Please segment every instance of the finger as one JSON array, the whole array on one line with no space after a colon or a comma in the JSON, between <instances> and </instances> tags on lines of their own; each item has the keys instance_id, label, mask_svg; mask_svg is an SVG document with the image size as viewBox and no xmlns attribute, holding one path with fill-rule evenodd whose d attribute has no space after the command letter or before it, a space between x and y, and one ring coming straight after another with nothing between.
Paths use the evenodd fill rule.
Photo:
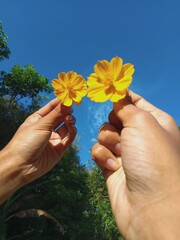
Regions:
<instances>
[{"instance_id":1,"label":"finger","mask_svg":"<svg viewBox=\"0 0 180 240\"><path fill-rule=\"evenodd\" d=\"M71 126L69 126L69 129L68 129L67 125L74 125L76 121L76 119L71 115L66 115L64 119L65 123L62 124L56 131L56 133L58 133L61 139L65 138L68 134L69 130L71 131Z\"/></svg>"},{"instance_id":2,"label":"finger","mask_svg":"<svg viewBox=\"0 0 180 240\"><path fill-rule=\"evenodd\" d=\"M71 115L67 115L65 118L65 122L68 132L67 136L62 140L63 144L65 149L67 149L69 146L74 140L76 136L77 130L75 126L74 125L76 121L76 119Z\"/></svg>"},{"instance_id":3,"label":"finger","mask_svg":"<svg viewBox=\"0 0 180 240\"><path fill-rule=\"evenodd\" d=\"M137 127L146 128L148 124L149 125L153 126L153 124L157 125L158 123L152 114L148 111L145 111L145 110L138 107L137 106L138 100L139 102L141 98L142 99L139 95L134 94L133 95L131 91L131 96L128 92L128 94L125 98L120 101L116 103L114 103L114 111L120 122L122 122L123 127L134 127L139 126ZM148 110L148 106L147 109Z\"/></svg>"},{"instance_id":4,"label":"finger","mask_svg":"<svg viewBox=\"0 0 180 240\"><path fill-rule=\"evenodd\" d=\"M130 90L128 90L128 94L130 97L130 99L128 100L132 101L133 104L139 108L152 114L156 117L156 114L159 112L157 111L162 111L156 107L152 104L147 101L139 95L135 93Z\"/></svg>"},{"instance_id":5,"label":"finger","mask_svg":"<svg viewBox=\"0 0 180 240\"><path fill-rule=\"evenodd\" d=\"M173 118L168 114L159 109L147 101L137 94L133 93L132 91L128 91L128 95L122 100L117 103L114 103L114 111L120 121L122 121L123 126L132 126L130 127L137 126L143 128L148 128L146 127L151 126L151 128L156 126L164 128L167 132L171 133L172 132L177 132L177 126Z\"/></svg>"},{"instance_id":6,"label":"finger","mask_svg":"<svg viewBox=\"0 0 180 240\"><path fill-rule=\"evenodd\" d=\"M37 111L32 114L27 118L23 124L24 125L30 125L38 121L43 117L45 116L55 108L60 102L61 101L56 98L54 99L44 106Z\"/></svg>"},{"instance_id":7,"label":"finger","mask_svg":"<svg viewBox=\"0 0 180 240\"><path fill-rule=\"evenodd\" d=\"M109 115L108 118L110 123L116 127L116 129L118 129L119 131L120 133L123 128L123 125L119 118L118 117L115 113L114 110L112 110Z\"/></svg>"},{"instance_id":8,"label":"finger","mask_svg":"<svg viewBox=\"0 0 180 240\"><path fill-rule=\"evenodd\" d=\"M117 103L114 104L114 109L116 114L121 109L122 109L121 113L122 113L123 121L125 121L131 118L131 115L133 118L134 114L141 112L140 113L146 112L149 113L153 116L154 116L157 121L159 121L160 114L161 115L165 113L147 101L139 95L129 90L128 89L128 93L126 97ZM121 118L121 114L117 116Z\"/></svg>"},{"instance_id":9,"label":"finger","mask_svg":"<svg viewBox=\"0 0 180 240\"><path fill-rule=\"evenodd\" d=\"M177 131L177 125L175 121L170 115L163 111L159 109L147 101L139 95L131 91L128 92L130 93L128 93L132 100L132 101L135 105L137 107L145 111L150 113L150 114L154 116L154 117L162 127L166 130L171 133L173 131Z\"/></svg>"},{"instance_id":10,"label":"finger","mask_svg":"<svg viewBox=\"0 0 180 240\"><path fill-rule=\"evenodd\" d=\"M106 169L112 171L116 171L120 166L120 165L117 159L114 155L109 149L102 145L98 143L96 143L93 147L91 153L92 159L95 161L105 174L107 174L108 173L104 170Z\"/></svg>"},{"instance_id":11,"label":"finger","mask_svg":"<svg viewBox=\"0 0 180 240\"><path fill-rule=\"evenodd\" d=\"M37 111L36 110L36 114L40 115L42 117L46 116L46 115L52 111L60 102L60 100L56 98L52 100L44 106Z\"/></svg>"},{"instance_id":12,"label":"finger","mask_svg":"<svg viewBox=\"0 0 180 240\"><path fill-rule=\"evenodd\" d=\"M76 121L75 117L71 115L66 115L64 119L64 120L66 124L66 125L70 125L71 124L75 125Z\"/></svg>"},{"instance_id":13,"label":"finger","mask_svg":"<svg viewBox=\"0 0 180 240\"><path fill-rule=\"evenodd\" d=\"M41 122L41 123L45 124L50 127L55 128L61 124L64 120L65 116L71 113L72 112L71 107L67 107L65 106L60 103L56 105L56 107L40 120Z\"/></svg>"},{"instance_id":14,"label":"finger","mask_svg":"<svg viewBox=\"0 0 180 240\"><path fill-rule=\"evenodd\" d=\"M66 125L65 122L62 126L61 124L61 128L60 126L56 131L56 133L58 133L61 139L65 138L67 136L68 132L68 130Z\"/></svg>"},{"instance_id":15,"label":"finger","mask_svg":"<svg viewBox=\"0 0 180 240\"><path fill-rule=\"evenodd\" d=\"M119 133L118 133L116 128L111 124L107 123L105 123L100 129L98 136L98 142L102 145L106 147L117 156L119 156L121 155L120 148L120 137Z\"/></svg>"}]
</instances>

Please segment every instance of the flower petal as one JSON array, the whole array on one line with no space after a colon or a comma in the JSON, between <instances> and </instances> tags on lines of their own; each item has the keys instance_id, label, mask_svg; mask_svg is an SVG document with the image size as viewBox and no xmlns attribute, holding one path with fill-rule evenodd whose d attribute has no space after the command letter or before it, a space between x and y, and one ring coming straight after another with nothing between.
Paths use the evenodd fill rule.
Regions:
<instances>
[{"instance_id":1,"label":"flower petal","mask_svg":"<svg viewBox=\"0 0 180 240\"><path fill-rule=\"evenodd\" d=\"M79 75L75 72L71 71L66 73L64 72L62 72L58 74L58 79L54 79L52 82L52 85L55 89L55 94L61 101L65 106L70 106L74 101L77 105L78 101L80 103L82 99L87 93L87 85L82 75Z\"/></svg>"},{"instance_id":2,"label":"flower petal","mask_svg":"<svg viewBox=\"0 0 180 240\"><path fill-rule=\"evenodd\" d=\"M132 76L135 70L134 67L134 65L127 63L128 64L124 64L123 67L124 71L124 75L131 75Z\"/></svg>"},{"instance_id":3,"label":"flower petal","mask_svg":"<svg viewBox=\"0 0 180 240\"><path fill-rule=\"evenodd\" d=\"M132 76L134 72L134 66L131 64L124 64L123 67L124 77L117 81L116 81L113 83L115 88L119 91L121 91L129 87L132 81Z\"/></svg>"},{"instance_id":4,"label":"flower petal","mask_svg":"<svg viewBox=\"0 0 180 240\"><path fill-rule=\"evenodd\" d=\"M91 77L88 77L87 85L90 89L91 87L94 88L95 86L98 87L96 86L101 87L99 86L103 87L104 87L105 84L104 83L97 75L98 74L94 73L89 76Z\"/></svg>"},{"instance_id":5,"label":"flower petal","mask_svg":"<svg viewBox=\"0 0 180 240\"><path fill-rule=\"evenodd\" d=\"M107 76L105 75L109 73L110 67L110 63L106 60L101 60L103 61L99 61L94 67L94 70L96 74L97 74L100 79L104 79L105 76Z\"/></svg>"},{"instance_id":6,"label":"flower petal","mask_svg":"<svg viewBox=\"0 0 180 240\"><path fill-rule=\"evenodd\" d=\"M121 79L118 81L114 82L114 84L113 84L116 90L119 91L125 90L125 89L129 87L132 81L132 76L127 76L129 75L125 76Z\"/></svg>"},{"instance_id":7,"label":"flower petal","mask_svg":"<svg viewBox=\"0 0 180 240\"><path fill-rule=\"evenodd\" d=\"M76 92L82 97L86 96L87 94L87 88L85 88L87 87L83 88L79 91Z\"/></svg>"},{"instance_id":8,"label":"flower petal","mask_svg":"<svg viewBox=\"0 0 180 240\"><path fill-rule=\"evenodd\" d=\"M64 106L68 106L68 107L72 105L73 101L72 100L68 95L66 99L64 99L63 104Z\"/></svg>"},{"instance_id":9,"label":"flower petal","mask_svg":"<svg viewBox=\"0 0 180 240\"><path fill-rule=\"evenodd\" d=\"M110 72L111 70L114 76L114 80L116 80L119 76L121 73L122 68L123 64L123 62L122 58L121 58L117 56L113 58L112 58L110 62Z\"/></svg>"},{"instance_id":10,"label":"flower petal","mask_svg":"<svg viewBox=\"0 0 180 240\"><path fill-rule=\"evenodd\" d=\"M81 92L77 92L72 90L71 92L70 90L70 97L72 98L73 102L81 102L82 97L80 93Z\"/></svg>"},{"instance_id":11,"label":"flower petal","mask_svg":"<svg viewBox=\"0 0 180 240\"><path fill-rule=\"evenodd\" d=\"M62 101L63 105L66 106L71 106L73 102L72 98L70 96L69 92L68 92L65 97Z\"/></svg>"},{"instance_id":12,"label":"flower petal","mask_svg":"<svg viewBox=\"0 0 180 240\"><path fill-rule=\"evenodd\" d=\"M86 88L86 83L84 79L80 76L79 76L75 78L73 84L74 85L73 89L76 90L81 90L81 88Z\"/></svg>"},{"instance_id":13,"label":"flower petal","mask_svg":"<svg viewBox=\"0 0 180 240\"><path fill-rule=\"evenodd\" d=\"M73 101L75 105L76 104L78 106L83 102L81 101L79 102Z\"/></svg>"},{"instance_id":14,"label":"flower petal","mask_svg":"<svg viewBox=\"0 0 180 240\"><path fill-rule=\"evenodd\" d=\"M90 89L88 89L88 96L92 101L99 102L104 102L108 100L112 94L111 92L107 94L106 92L109 86L104 87L100 86L99 87L95 87Z\"/></svg>"},{"instance_id":15,"label":"flower petal","mask_svg":"<svg viewBox=\"0 0 180 240\"><path fill-rule=\"evenodd\" d=\"M73 80L78 76L76 72L70 71L66 74L66 78L69 82L69 80Z\"/></svg>"},{"instance_id":16,"label":"flower petal","mask_svg":"<svg viewBox=\"0 0 180 240\"><path fill-rule=\"evenodd\" d=\"M58 79L63 79L61 80L65 81L66 73L64 72L62 72L58 74Z\"/></svg>"},{"instance_id":17,"label":"flower petal","mask_svg":"<svg viewBox=\"0 0 180 240\"><path fill-rule=\"evenodd\" d=\"M117 102L122 99L125 98L126 94L126 90L122 91L117 91L111 96L110 101L115 102Z\"/></svg>"},{"instance_id":18,"label":"flower petal","mask_svg":"<svg viewBox=\"0 0 180 240\"><path fill-rule=\"evenodd\" d=\"M60 84L60 80L59 79L56 79L52 80L52 85L54 89L57 89L62 88L62 84Z\"/></svg>"},{"instance_id":19,"label":"flower petal","mask_svg":"<svg viewBox=\"0 0 180 240\"><path fill-rule=\"evenodd\" d=\"M56 97L62 101L65 97L66 99L67 94L68 96L68 91L66 90L56 90L54 93Z\"/></svg>"}]
</instances>

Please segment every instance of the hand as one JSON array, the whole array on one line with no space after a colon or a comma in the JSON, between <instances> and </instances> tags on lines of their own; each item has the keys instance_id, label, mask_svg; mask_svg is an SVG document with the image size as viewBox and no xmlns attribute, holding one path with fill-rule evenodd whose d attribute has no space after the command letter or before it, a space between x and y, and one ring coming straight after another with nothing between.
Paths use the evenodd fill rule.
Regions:
<instances>
[{"instance_id":1,"label":"hand","mask_svg":"<svg viewBox=\"0 0 180 240\"><path fill-rule=\"evenodd\" d=\"M98 143L92 148L92 157L100 167L104 173L107 179L107 185L112 208L118 228L126 240L155 239L178 239L180 236L180 145L180 134L175 122L168 114L158 109L133 92L129 92L129 96L125 99L119 102L114 104L114 108L109 117L109 123L104 124L100 129L98 137Z\"/></svg>"},{"instance_id":2,"label":"hand","mask_svg":"<svg viewBox=\"0 0 180 240\"><path fill-rule=\"evenodd\" d=\"M74 117L70 115L72 110L68 107L63 106L58 99L54 99L44 107L27 118L24 123L20 126L16 133L10 142L0 153L0 163L1 169L0 173L2 172L0 180L0 185L4 187L4 191L1 187L0 194L0 203L1 201L1 197L3 190L5 195L9 194L9 193L41 176L53 168L60 159L64 152L74 139L76 135L76 128L74 127L75 121ZM7 194L7 186L10 190ZM61 127L57 129L58 125Z\"/></svg>"}]
</instances>

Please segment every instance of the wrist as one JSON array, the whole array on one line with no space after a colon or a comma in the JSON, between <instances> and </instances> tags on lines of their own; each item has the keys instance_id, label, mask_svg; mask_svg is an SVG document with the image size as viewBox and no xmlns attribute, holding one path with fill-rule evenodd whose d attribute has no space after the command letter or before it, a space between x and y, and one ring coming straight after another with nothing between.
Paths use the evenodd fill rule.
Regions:
<instances>
[{"instance_id":1,"label":"wrist","mask_svg":"<svg viewBox=\"0 0 180 240\"><path fill-rule=\"evenodd\" d=\"M21 169L17 166L16 162L16 158L7 146L1 151L0 152L0 204L4 202L7 198L23 185L23 182L21 174Z\"/></svg>"},{"instance_id":2,"label":"wrist","mask_svg":"<svg viewBox=\"0 0 180 240\"><path fill-rule=\"evenodd\" d=\"M162 239L167 240L171 239L174 240L179 239L180 235L180 204L179 206L180 198L180 191L171 195L161 201L159 201L140 210L132 220L126 235L125 238L127 240L152 240L150 239L157 240Z\"/></svg>"}]
</instances>

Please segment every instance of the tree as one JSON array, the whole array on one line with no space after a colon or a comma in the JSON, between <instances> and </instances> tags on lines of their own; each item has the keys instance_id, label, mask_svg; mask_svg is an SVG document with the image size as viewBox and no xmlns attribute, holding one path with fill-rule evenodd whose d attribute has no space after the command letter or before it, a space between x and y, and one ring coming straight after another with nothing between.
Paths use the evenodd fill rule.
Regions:
<instances>
[{"instance_id":1,"label":"tree","mask_svg":"<svg viewBox=\"0 0 180 240\"><path fill-rule=\"evenodd\" d=\"M93 227L94 229L93 234L94 234L92 239L97 240L101 239L102 240L121 240L123 239L120 235L114 220L112 213L109 199L104 177L102 173L98 167L96 166L95 166L90 170L88 178L89 196L89 202L90 208L88 212L91 218L91 222L93 223Z\"/></svg>"},{"instance_id":2,"label":"tree","mask_svg":"<svg viewBox=\"0 0 180 240\"><path fill-rule=\"evenodd\" d=\"M67 240L74 240L79 239L94 240L98 239L105 240L120 240L119 233L117 229L112 215L106 187L105 186L104 179L100 171L95 167L88 171L80 162L77 146L73 145L67 151L60 162L51 171L41 178L20 189L9 198L0 208L0 233L1 239L11 240L16 239L20 240L22 239L37 240L35 239L54 240L58 239ZM16 130L28 115L37 110L40 106L42 101L47 99L43 95L51 92L52 88L48 83L48 79L39 74L31 64L24 67L17 65L12 68L10 72L0 71L0 149L4 147L14 134ZM1 21L0 23L0 61L9 57L10 51L7 45L7 37L3 31Z\"/></svg>"},{"instance_id":3,"label":"tree","mask_svg":"<svg viewBox=\"0 0 180 240\"><path fill-rule=\"evenodd\" d=\"M86 182L88 173L85 167L80 164L78 154L77 146L71 146L58 165L47 174L45 176L26 186L15 193L8 202L4 203L4 214L0 214L4 217L5 226L4 227L7 240L19 235L19 239L39 239L58 239L69 240L82 239L93 240L90 218L86 214L89 205L88 198L88 188ZM40 217L38 213L44 213Z\"/></svg>"},{"instance_id":4,"label":"tree","mask_svg":"<svg viewBox=\"0 0 180 240\"><path fill-rule=\"evenodd\" d=\"M48 79L39 74L35 68L31 64L24 67L17 65L11 69L10 73L6 73L5 71L0 71L0 109L1 113L0 118L0 125L1 129L0 134L0 149L2 149L12 137L16 130L26 117L39 108L42 100L47 99L39 94L42 93L49 93L52 91L52 87L48 83Z\"/></svg>"},{"instance_id":5,"label":"tree","mask_svg":"<svg viewBox=\"0 0 180 240\"><path fill-rule=\"evenodd\" d=\"M9 58L10 53L11 53L7 45L7 35L4 33L2 25L2 23L0 20L0 61L2 61Z\"/></svg>"},{"instance_id":6,"label":"tree","mask_svg":"<svg viewBox=\"0 0 180 240\"><path fill-rule=\"evenodd\" d=\"M40 107L41 103L46 97L41 96L40 93L49 93L52 91L52 87L48 83L48 79L38 73L36 69L32 65L28 65L24 67L17 65L11 69L10 74L4 71L0 71L0 126L1 129L0 134L0 150L4 147L14 134L19 125L22 123L27 116ZM11 52L10 51L7 44L7 36L4 31L2 26L2 22L0 20L0 62L8 58Z\"/></svg>"}]
</instances>

